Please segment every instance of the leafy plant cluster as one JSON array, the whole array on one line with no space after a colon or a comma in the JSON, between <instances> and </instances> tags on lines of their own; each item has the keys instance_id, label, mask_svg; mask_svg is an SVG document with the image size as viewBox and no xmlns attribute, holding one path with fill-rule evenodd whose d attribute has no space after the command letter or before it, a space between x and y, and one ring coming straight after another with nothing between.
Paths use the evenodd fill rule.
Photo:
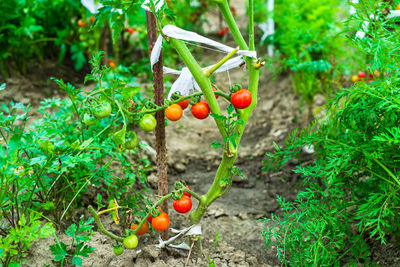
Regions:
<instances>
[{"instance_id":1,"label":"leafy plant cluster","mask_svg":"<svg viewBox=\"0 0 400 267\"><path fill-rule=\"evenodd\" d=\"M102 79L96 81L98 86L91 93L59 80L55 80L60 87L69 97L65 99L44 99L37 111L41 116L33 121L30 116L31 108L20 103L2 104L0 120L0 213L1 229L0 234L5 243L1 243L0 249L11 251L10 248L26 249L30 247L13 238L20 224L21 218L29 218L29 214L44 214L38 216L59 226L61 222L69 219L75 207L80 207L82 198L89 186L96 187L99 192L108 197L117 197L123 199L123 204L128 205L135 211L140 203L144 201L148 191L146 174L150 167L149 161L138 156L139 147L130 150L121 148L115 141L114 133L120 129L121 119L114 107L108 111L114 115L101 119L88 119L87 115L92 114L97 106L93 103L99 100L88 95L107 88L114 96L124 88L134 89L136 99L143 97L138 91L137 84L130 73L120 71L110 76L110 68L104 66L101 71ZM94 72L92 77L98 77L100 56L93 63ZM27 220L25 230L33 226L38 218ZM1 261L10 262L10 254L2 253ZM17 262L26 254L22 253L17 257L12 258L11 262ZM36 230L31 238L43 236ZM132 105L127 100L124 105Z\"/></svg>"},{"instance_id":2,"label":"leafy plant cluster","mask_svg":"<svg viewBox=\"0 0 400 267\"><path fill-rule=\"evenodd\" d=\"M400 211L400 186L399 143L400 103L399 92L400 86L399 65L399 34L398 19L387 19L382 12L384 5L379 1L364 1L357 6L357 13L347 22L352 31L350 35L352 41L365 57L368 64L365 68L371 73L375 73L374 80L358 82L348 89L341 89L328 104L326 119L318 123L314 122L308 129L300 133L296 131L287 139L285 149L277 146L275 154L269 154L264 167L264 171L272 171L280 168L292 158L300 158L300 152L303 147L313 145L315 149L315 159L313 163L298 167L293 171L303 176L302 188L294 202L287 202L278 196L283 215L264 219L267 225L263 232L267 246L276 245L278 258L286 265L301 266L335 266L350 264L370 265L368 238L375 238L386 244L389 237L399 238L400 223L398 219ZM354 32L362 27L362 23L369 18L371 13L376 15L367 31L367 37L362 39L354 37Z\"/></svg>"},{"instance_id":3,"label":"leafy plant cluster","mask_svg":"<svg viewBox=\"0 0 400 267\"><path fill-rule=\"evenodd\" d=\"M346 53L344 45L344 39L341 35L343 28L340 16L344 13L346 16L348 7L343 1L333 0L325 0L321 1L315 0L308 1L296 0L276 0L273 13L268 15L273 16L275 27L275 33L265 40L265 44L273 44L276 50L276 58L271 60L275 63L275 72L289 71L295 93L301 95L301 101L306 104L311 109L315 95L319 93L323 94L326 98L330 97L334 88L340 87L340 81L342 76L349 68L349 57L344 63L343 58L351 53ZM259 10L267 14L266 3L261 1L256 1L255 3ZM258 23L266 22L268 16L258 14L255 18Z\"/></svg>"},{"instance_id":4,"label":"leafy plant cluster","mask_svg":"<svg viewBox=\"0 0 400 267\"><path fill-rule=\"evenodd\" d=\"M76 18L80 15L81 6L79 1L71 0L54 0L35 1L12 0L8 1L1 1L0 6L0 14L1 18L0 25L0 67L2 75L7 78L9 74L16 73L26 73L27 64L32 57L39 61L49 57L59 57L59 59L63 59L68 51L68 46L72 44L73 31L76 24ZM57 51L55 55L53 51Z\"/></svg>"}]
</instances>

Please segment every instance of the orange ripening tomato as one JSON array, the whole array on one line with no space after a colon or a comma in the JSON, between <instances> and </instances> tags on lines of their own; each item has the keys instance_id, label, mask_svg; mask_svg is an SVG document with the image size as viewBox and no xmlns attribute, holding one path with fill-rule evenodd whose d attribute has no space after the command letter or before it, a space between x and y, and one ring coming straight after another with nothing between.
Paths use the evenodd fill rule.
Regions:
<instances>
[{"instance_id":1,"label":"orange ripening tomato","mask_svg":"<svg viewBox=\"0 0 400 267\"><path fill-rule=\"evenodd\" d=\"M155 230L159 231L163 231L167 229L170 223L170 220L168 214L164 212L163 212L158 216L153 218L152 221L152 225Z\"/></svg>"},{"instance_id":2,"label":"orange ripening tomato","mask_svg":"<svg viewBox=\"0 0 400 267\"><path fill-rule=\"evenodd\" d=\"M143 224L143 225L136 233L136 235L143 235L148 232L149 228L149 225L147 221ZM131 227L132 230L138 229L136 228L140 225L136 224L132 224Z\"/></svg>"},{"instance_id":3,"label":"orange ripening tomato","mask_svg":"<svg viewBox=\"0 0 400 267\"><path fill-rule=\"evenodd\" d=\"M90 16L89 21L90 19L90 21L92 24L95 20L94 16Z\"/></svg>"},{"instance_id":4,"label":"orange ripening tomato","mask_svg":"<svg viewBox=\"0 0 400 267\"><path fill-rule=\"evenodd\" d=\"M351 81L354 82L354 83L359 81L359 77L355 75L351 77Z\"/></svg>"},{"instance_id":5,"label":"orange ripening tomato","mask_svg":"<svg viewBox=\"0 0 400 267\"><path fill-rule=\"evenodd\" d=\"M112 69L116 67L116 65L113 60L108 60L108 66L112 67L110 68Z\"/></svg>"},{"instance_id":6,"label":"orange ripening tomato","mask_svg":"<svg viewBox=\"0 0 400 267\"><path fill-rule=\"evenodd\" d=\"M77 24L78 24L79 27L85 27L87 23L86 22L82 20L78 20Z\"/></svg>"},{"instance_id":7,"label":"orange ripening tomato","mask_svg":"<svg viewBox=\"0 0 400 267\"><path fill-rule=\"evenodd\" d=\"M171 105L165 109L165 114L168 120L172 121L176 121L180 119L181 118L183 113L182 108L180 105L176 104L173 104Z\"/></svg>"}]
</instances>

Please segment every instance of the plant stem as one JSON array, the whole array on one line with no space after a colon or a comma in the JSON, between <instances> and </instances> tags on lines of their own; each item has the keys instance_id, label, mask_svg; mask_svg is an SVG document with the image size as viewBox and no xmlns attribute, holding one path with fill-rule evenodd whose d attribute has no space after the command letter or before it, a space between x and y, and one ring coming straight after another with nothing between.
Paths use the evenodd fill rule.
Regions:
<instances>
[{"instance_id":1,"label":"plant stem","mask_svg":"<svg viewBox=\"0 0 400 267\"><path fill-rule=\"evenodd\" d=\"M249 6L248 11L249 9L249 49L251 50L255 50L254 33L254 0L249 0Z\"/></svg>"},{"instance_id":2,"label":"plant stem","mask_svg":"<svg viewBox=\"0 0 400 267\"><path fill-rule=\"evenodd\" d=\"M220 108L216 99L209 80L204 73L202 69L193 56L183 41L171 38L168 39L182 58L185 64L189 69L194 78L201 89L209 105L210 109L212 113L220 115L222 114ZM214 119L221 134L224 138L226 136L226 132L225 128L222 123L218 119Z\"/></svg>"},{"instance_id":3,"label":"plant stem","mask_svg":"<svg viewBox=\"0 0 400 267\"><path fill-rule=\"evenodd\" d=\"M230 10L230 8L227 0L218 0L217 4L227 23L232 34L236 42L241 50L248 50L248 47L241 33Z\"/></svg>"},{"instance_id":4,"label":"plant stem","mask_svg":"<svg viewBox=\"0 0 400 267\"><path fill-rule=\"evenodd\" d=\"M230 169L231 169L236 158L236 152L233 156L229 156L226 154L223 155L222 160L218 169L212 185L207 193L201 197L199 205L196 210L190 214L191 225L199 223L204 213L208 207L214 201L218 198L222 196L223 192L223 187L220 183L223 178L229 177L230 173Z\"/></svg>"},{"instance_id":5,"label":"plant stem","mask_svg":"<svg viewBox=\"0 0 400 267\"><path fill-rule=\"evenodd\" d=\"M209 77L219 68L227 61L235 55L239 50L238 46L237 48L230 53L226 56L219 62L213 66L208 70L205 73L206 76Z\"/></svg>"},{"instance_id":6,"label":"plant stem","mask_svg":"<svg viewBox=\"0 0 400 267\"><path fill-rule=\"evenodd\" d=\"M139 224L138 226L134 231L133 229L133 233L136 233L144 224L147 220L153 210L162 203L173 195L173 193L169 193L169 194L162 197L156 202L153 205L149 211Z\"/></svg>"},{"instance_id":7,"label":"plant stem","mask_svg":"<svg viewBox=\"0 0 400 267\"><path fill-rule=\"evenodd\" d=\"M112 233L105 229L98 215L91 205L88 208L94 218L96 223L100 230L101 231L106 235L120 242L123 242L124 238L118 236Z\"/></svg>"}]
</instances>

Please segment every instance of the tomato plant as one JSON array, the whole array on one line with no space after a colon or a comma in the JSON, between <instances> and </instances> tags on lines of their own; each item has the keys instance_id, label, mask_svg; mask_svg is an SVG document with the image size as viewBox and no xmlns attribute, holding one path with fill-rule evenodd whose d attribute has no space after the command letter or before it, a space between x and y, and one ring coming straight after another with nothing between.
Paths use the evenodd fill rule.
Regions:
<instances>
[{"instance_id":1,"label":"tomato plant","mask_svg":"<svg viewBox=\"0 0 400 267\"><path fill-rule=\"evenodd\" d=\"M161 214L156 217L152 218L152 222L151 222L154 229L158 231L163 231L167 229L170 223L170 220L168 214L164 212L161 213Z\"/></svg>"},{"instance_id":2,"label":"tomato plant","mask_svg":"<svg viewBox=\"0 0 400 267\"><path fill-rule=\"evenodd\" d=\"M246 108L251 105L252 100L252 96L248 89L240 89L232 94L231 98L231 102L234 107L238 109L242 109Z\"/></svg>"},{"instance_id":3,"label":"tomato plant","mask_svg":"<svg viewBox=\"0 0 400 267\"><path fill-rule=\"evenodd\" d=\"M183 197L178 200L174 200L173 202L173 206L176 212L181 213L186 213L190 211L192 207L192 202L191 198L185 195L183 195Z\"/></svg>"},{"instance_id":4,"label":"tomato plant","mask_svg":"<svg viewBox=\"0 0 400 267\"><path fill-rule=\"evenodd\" d=\"M210 112L210 110L209 106L206 101L200 100L199 102L195 104L191 107L191 111L194 117L198 119L203 119L207 118Z\"/></svg>"}]
</instances>

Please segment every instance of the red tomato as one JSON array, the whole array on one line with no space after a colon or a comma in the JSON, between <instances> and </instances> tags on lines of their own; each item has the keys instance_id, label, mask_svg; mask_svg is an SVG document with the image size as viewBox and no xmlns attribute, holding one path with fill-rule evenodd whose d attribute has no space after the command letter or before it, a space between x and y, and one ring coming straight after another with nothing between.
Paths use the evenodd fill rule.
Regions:
<instances>
[{"instance_id":1,"label":"red tomato","mask_svg":"<svg viewBox=\"0 0 400 267\"><path fill-rule=\"evenodd\" d=\"M134 32L135 31L131 28L126 28L125 31L126 32L130 33L128 34L133 34Z\"/></svg>"},{"instance_id":2,"label":"red tomato","mask_svg":"<svg viewBox=\"0 0 400 267\"><path fill-rule=\"evenodd\" d=\"M95 20L94 16L90 16L90 21L92 24Z\"/></svg>"},{"instance_id":3,"label":"red tomato","mask_svg":"<svg viewBox=\"0 0 400 267\"><path fill-rule=\"evenodd\" d=\"M143 224L143 225L136 233L136 235L145 235L143 234L147 233L148 229L149 229L149 225L147 221ZM132 224L131 227L132 230L134 230L140 225L136 224Z\"/></svg>"},{"instance_id":4,"label":"red tomato","mask_svg":"<svg viewBox=\"0 0 400 267\"><path fill-rule=\"evenodd\" d=\"M252 96L250 92L246 89L241 89L236 92L232 94L231 98L231 102L234 107L238 109L242 109L246 108L251 104L252 100Z\"/></svg>"},{"instance_id":5,"label":"red tomato","mask_svg":"<svg viewBox=\"0 0 400 267\"><path fill-rule=\"evenodd\" d=\"M210 109L206 101L200 100L200 101L191 107L191 111L194 117L195 117L198 119L203 119L207 118L210 112Z\"/></svg>"},{"instance_id":6,"label":"red tomato","mask_svg":"<svg viewBox=\"0 0 400 267\"><path fill-rule=\"evenodd\" d=\"M186 192L185 192L183 192L184 195L190 197L192 196L188 193ZM190 190L192 189L187 185L186 184L186 188Z\"/></svg>"},{"instance_id":7,"label":"red tomato","mask_svg":"<svg viewBox=\"0 0 400 267\"><path fill-rule=\"evenodd\" d=\"M359 72L358 74L358 78L363 79L365 76L366 75L365 72Z\"/></svg>"},{"instance_id":8,"label":"red tomato","mask_svg":"<svg viewBox=\"0 0 400 267\"><path fill-rule=\"evenodd\" d=\"M192 207L192 202L191 198L185 195L181 198L181 199L173 201L173 206L176 212L181 213L186 213L190 211Z\"/></svg>"},{"instance_id":9,"label":"red tomato","mask_svg":"<svg viewBox=\"0 0 400 267\"><path fill-rule=\"evenodd\" d=\"M213 85L212 87L213 91L217 91L217 90ZM218 99L219 95L215 94L216 99Z\"/></svg>"},{"instance_id":10,"label":"red tomato","mask_svg":"<svg viewBox=\"0 0 400 267\"><path fill-rule=\"evenodd\" d=\"M170 221L169 216L164 212L163 212L158 216L153 218L152 221L152 225L155 230L159 231L163 231L167 229L169 225Z\"/></svg>"},{"instance_id":11,"label":"red tomato","mask_svg":"<svg viewBox=\"0 0 400 267\"><path fill-rule=\"evenodd\" d=\"M218 35L222 36L223 35L226 33L224 29L222 29L218 31Z\"/></svg>"},{"instance_id":12,"label":"red tomato","mask_svg":"<svg viewBox=\"0 0 400 267\"><path fill-rule=\"evenodd\" d=\"M189 103L189 99L184 99L186 100L183 100L177 103L180 107L181 105L182 110L186 109L188 107Z\"/></svg>"},{"instance_id":13,"label":"red tomato","mask_svg":"<svg viewBox=\"0 0 400 267\"><path fill-rule=\"evenodd\" d=\"M173 104L171 105L165 109L165 114L168 120L172 121L176 121L180 119L182 116L183 112L181 106L177 104Z\"/></svg>"}]
</instances>

